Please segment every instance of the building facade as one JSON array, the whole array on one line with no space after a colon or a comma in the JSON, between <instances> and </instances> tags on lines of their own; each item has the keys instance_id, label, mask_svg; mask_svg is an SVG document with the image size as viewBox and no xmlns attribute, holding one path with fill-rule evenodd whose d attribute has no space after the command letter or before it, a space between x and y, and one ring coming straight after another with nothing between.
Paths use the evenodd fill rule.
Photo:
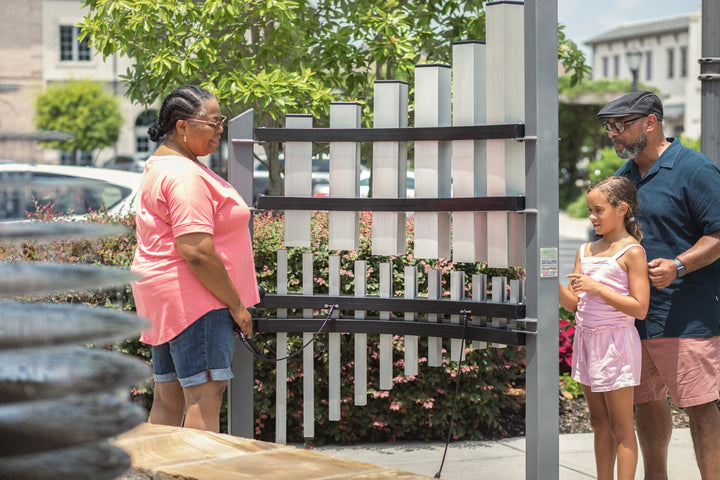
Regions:
<instances>
[{"instance_id":1,"label":"building facade","mask_svg":"<svg viewBox=\"0 0 720 480\"><path fill-rule=\"evenodd\" d=\"M102 82L108 92L117 96L123 123L117 145L93 152L80 152L80 163L102 165L118 156L145 159L155 147L147 136L147 127L155 115L155 111L133 103L126 97L118 76L131 65L131 61L118 55L104 59L89 48L86 41L78 41L79 27L75 26L85 14L82 0L0 0L0 11L4 12L0 33L0 158L21 161L47 163L66 163L72 153L41 148L36 140L34 122L35 100L48 85L75 79L87 79Z\"/></svg>"},{"instance_id":2,"label":"building facade","mask_svg":"<svg viewBox=\"0 0 720 480\"><path fill-rule=\"evenodd\" d=\"M636 74L640 89L644 86L656 88L661 96L665 109L664 127L667 135L675 136L684 135L694 138L700 138L701 128L701 82L697 79L700 72L701 45L702 31L701 12L697 13L624 24L612 30L592 38L585 43L592 48L592 79L632 79L633 75L628 58L629 53L639 54L640 60Z\"/></svg>"}]
</instances>

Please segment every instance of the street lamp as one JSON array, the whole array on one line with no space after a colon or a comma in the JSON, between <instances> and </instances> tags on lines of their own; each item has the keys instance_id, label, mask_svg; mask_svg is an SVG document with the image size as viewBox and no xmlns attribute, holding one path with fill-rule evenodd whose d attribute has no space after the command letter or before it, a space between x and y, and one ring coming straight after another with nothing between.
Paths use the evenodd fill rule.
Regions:
<instances>
[{"instance_id":1,"label":"street lamp","mask_svg":"<svg viewBox=\"0 0 720 480\"><path fill-rule=\"evenodd\" d=\"M638 74L642 57L642 53L639 51L628 51L626 55L628 66L632 74L632 80L631 91L637 91Z\"/></svg>"}]
</instances>

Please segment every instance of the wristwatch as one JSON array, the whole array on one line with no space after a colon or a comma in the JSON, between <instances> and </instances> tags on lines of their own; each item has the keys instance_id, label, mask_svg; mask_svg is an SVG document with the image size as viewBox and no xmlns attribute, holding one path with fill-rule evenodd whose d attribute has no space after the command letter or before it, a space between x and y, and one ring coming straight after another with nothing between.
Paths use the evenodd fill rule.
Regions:
<instances>
[{"instance_id":1,"label":"wristwatch","mask_svg":"<svg viewBox=\"0 0 720 480\"><path fill-rule=\"evenodd\" d=\"M676 265L677 269L677 278L682 278L685 274L686 272L685 267L682 263L678 258L675 258L674 261Z\"/></svg>"}]
</instances>

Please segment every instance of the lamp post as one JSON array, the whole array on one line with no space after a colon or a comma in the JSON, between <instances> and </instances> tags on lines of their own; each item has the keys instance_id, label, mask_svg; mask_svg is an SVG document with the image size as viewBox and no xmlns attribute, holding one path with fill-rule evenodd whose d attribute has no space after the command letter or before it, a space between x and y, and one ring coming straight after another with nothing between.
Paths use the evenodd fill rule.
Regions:
<instances>
[{"instance_id":1,"label":"lamp post","mask_svg":"<svg viewBox=\"0 0 720 480\"><path fill-rule=\"evenodd\" d=\"M629 51L626 55L628 66L632 74L632 80L631 91L637 91L638 76L640 65L642 58L642 53L639 51Z\"/></svg>"}]
</instances>

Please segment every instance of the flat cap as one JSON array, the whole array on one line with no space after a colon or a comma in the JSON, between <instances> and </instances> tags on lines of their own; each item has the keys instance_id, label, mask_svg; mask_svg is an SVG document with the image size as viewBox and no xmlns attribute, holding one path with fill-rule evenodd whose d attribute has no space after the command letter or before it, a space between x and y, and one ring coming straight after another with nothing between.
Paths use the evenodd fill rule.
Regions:
<instances>
[{"instance_id":1,"label":"flat cap","mask_svg":"<svg viewBox=\"0 0 720 480\"><path fill-rule=\"evenodd\" d=\"M661 100L655 93L647 91L639 91L629 93L608 103L598 112L597 116L599 119L610 118L618 118L627 116L631 114L638 114L647 115L654 114L660 122L663 118L663 106Z\"/></svg>"}]
</instances>

